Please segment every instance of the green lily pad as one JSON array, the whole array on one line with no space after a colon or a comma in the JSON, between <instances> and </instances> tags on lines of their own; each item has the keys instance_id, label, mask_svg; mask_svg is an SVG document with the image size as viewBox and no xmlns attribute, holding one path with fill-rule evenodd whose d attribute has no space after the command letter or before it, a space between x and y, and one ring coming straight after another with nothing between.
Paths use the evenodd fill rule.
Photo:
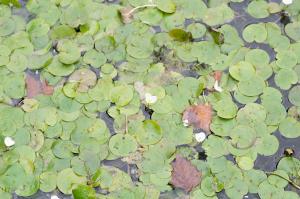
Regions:
<instances>
[{"instance_id":1,"label":"green lily pad","mask_svg":"<svg viewBox=\"0 0 300 199\"><path fill-rule=\"evenodd\" d=\"M92 66L96 68L98 68L102 65L106 63L106 59L105 55L101 52L97 52L97 51L93 49L88 51L84 54L83 60L86 64L90 64Z\"/></svg>"},{"instance_id":2,"label":"green lily pad","mask_svg":"<svg viewBox=\"0 0 300 199\"><path fill-rule=\"evenodd\" d=\"M163 135L162 132L161 127L153 120L145 120L143 123L143 129L140 130L142 131L137 132L137 141L142 145L149 145L154 144L160 141Z\"/></svg>"},{"instance_id":3,"label":"green lily pad","mask_svg":"<svg viewBox=\"0 0 300 199\"><path fill-rule=\"evenodd\" d=\"M154 0L154 2L157 6L158 9L166 13L174 13L176 10L176 6L174 2L172 1L174 0Z\"/></svg>"},{"instance_id":4,"label":"green lily pad","mask_svg":"<svg viewBox=\"0 0 300 199\"><path fill-rule=\"evenodd\" d=\"M255 96L261 94L266 85L263 79L260 77L256 75L251 78L251 79L243 81L240 81L238 84L238 88L241 93L247 96Z\"/></svg>"},{"instance_id":5,"label":"green lily pad","mask_svg":"<svg viewBox=\"0 0 300 199\"><path fill-rule=\"evenodd\" d=\"M64 64L72 64L76 62L80 57L80 51L78 47L70 40L61 40L57 45L57 49L59 52L58 56L58 60Z\"/></svg>"},{"instance_id":6,"label":"green lily pad","mask_svg":"<svg viewBox=\"0 0 300 199\"><path fill-rule=\"evenodd\" d=\"M116 103L117 106L124 106L128 104L133 98L133 88L131 86L125 85L121 85L113 88L112 89L110 92L110 100L115 103Z\"/></svg>"},{"instance_id":7,"label":"green lily pad","mask_svg":"<svg viewBox=\"0 0 300 199\"><path fill-rule=\"evenodd\" d=\"M300 122L293 118L289 117L286 118L280 122L279 129L282 135L288 138L295 138L300 136Z\"/></svg>"},{"instance_id":8,"label":"green lily pad","mask_svg":"<svg viewBox=\"0 0 300 199\"><path fill-rule=\"evenodd\" d=\"M289 92L289 96L288 94L289 101L293 104L297 106L300 106L300 86L297 86L293 87Z\"/></svg>"},{"instance_id":9,"label":"green lily pad","mask_svg":"<svg viewBox=\"0 0 300 199\"><path fill-rule=\"evenodd\" d=\"M253 146L255 142L256 137L256 133L254 129L248 126L242 125L237 125L239 126L235 126L231 132L230 137L232 138L231 142L236 148L245 149Z\"/></svg>"},{"instance_id":10,"label":"green lily pad","mask_svg":"<svg viewBox=\"0 0 300 199\"><path fill-rule=\"evenodd\" d=\"M229 71L230 75L235 79L239 81L243 81L251 79L255 74L255 70L253 66L248 62L242 61L234 65L230 66Z\"/></svg>"},{"instance_id":11,"label":"green lily pad","mask_svg":"<svg viewBox=\"0 0 300 199\"><path fill-rule=\"evenodd\" d=\"M47 172L43 172L40 176L40 189L44 192L50 192L56 189L56 182L57 174L58 173L49 171Z\"/></svg>"},{"instance_id":12,"label":"green lily pad","mask_svg":"<svg viewBox=\"0 0 300 199\"><path fill-rule=\"evenodd\" d=\"M255 41L256 42L260 43L264 42L267 38L267 31L264 24L263 23L259 23L257 24L251 24L247 26L246 27L243 31L243 37L245 40L246 41L250 43Z\"/></svg>"},{"instance_id":13,"label":"green lily pad","mask_svg":"<svg viewBox=\"0 0 300 199\"><path fill-rule=\"evenodd\" d=\"M247 11L252 17L259 18L265 18L269 16L269 12L268 10L269 6L267 2L263 0L255 0L257 1L253 1L248 5L247 10Z\"/></svg>"},{"instance_id":14,"label":"green lily pad","mask_svg":"<svg viewBox=\"0 0 300 199\"><path fill-rule=\"evenodd\" d=\"M65 194L71 194L73 189L75 189L78 185L86 182L86 178L85 177L76 175L71 168L66 168L58 173L57 178L57 186L59 190Z\"/></svg>"},{"instance_id":15,"label":"green lily pad","mask_svg":"<svg viewBox=\"0 0 300 199\"><path fill-rule=\"evenodd\" d=\"M110 151L115 155L120 156L126 156L135 151L136 151L137 147L137 144L135 140L132 136L128 135L117 134L110 139L109 144Z\"/></svg>"},{"instance_id":16,"label":"green lily pad","mask_svg":"<svg viewBox=\"0 0 300 199\"><path fill-rule=\"evenodd\" d=\"M237 107L231 100L223 99L224 100L220 100L216 105L215 108L217 111L217 115L222 118L226 119L230 119L235 117L237 113L238 108Z\"/></svg>"},{"instance_id":17,"label":"green lily pad","mask_svg":"<svg viewBox=\"0 0 300 199\"><path fill-rule=\"evenodd\" d=\"M296 72L294 70L288 69L281 69L275 76L274 80L275 80L276 85L280 87L281 89L286 90L290 89L292 85L297 83L298 82L298 78ZM290 78L287 78L288 77Z\"/></svg>"},{"instance_id":18,"label":"green lily pad","mask_svg":"<svg viewBox=\"0 0 300 199\"><path fill-rule=\"evenodd\" d=\"M298 22L294 22L292 23L288 23L285 27L285 31L288 36L292 39L296 41L299 41L300 40L300 36L299 32L300 28L300 23Z\"/></svg>"}]
</instances>

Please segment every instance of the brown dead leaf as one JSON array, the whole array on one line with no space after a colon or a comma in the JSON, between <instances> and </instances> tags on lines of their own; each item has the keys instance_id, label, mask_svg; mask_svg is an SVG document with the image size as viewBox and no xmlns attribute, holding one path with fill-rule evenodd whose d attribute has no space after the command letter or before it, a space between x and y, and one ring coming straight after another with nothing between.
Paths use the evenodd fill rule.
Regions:
<instances>
[{"instance_id":1,"label":"brown dead leaf","mask_svg":"<svg viewBox=\"0 0 300 199\"><path fill-rule=\"evenodd\" d=\"M43 94L48 95L52 95L54 91L54 87L50 85L49 86L46 80L44 80L41 82L42 92Z\"/></svg>"},{"instance_id":2,"label":"brown dead leaf","mask_svg":"<svg viewBox=\"0 0 300 199\"><path fill-rule=\"evenodd\" d=\"M52 95L54 88L51 86L47 84L46 80L43 80L42 83L38 77L34 77L33 75L27 74L26 77L26 82L27 98L33 98L39 94Z\"/></svg>"},{"instance_id":3,"label":"brown dead leaf","mask_svg":"<svg viewBox=\"0 0 300 199\"><path fill-rule=\"evenodd\" d=\"M189 107L184 111L183 116L183 122L189 125L191 125L195 128L199 128L203 129L208 135L210 132L210 126L212 118L212 108L210 104L201 104L199 105L193 105Z\"/></svg>"},{"instance_id":4,"label":"brown dead leaf","mask_svg":"<svg viewBox=\"0 0 300 199\"><path fill-rule=\"evenodd\" d=\"M27 74L26 77L26 82L27 96L28 98L32 98L36 96L40 93L41 89L41 87L40 80L31 75Z\"/></svg>"},{"instance_id":5,"label":"brown dead leaf","mask_svg":"<svg viewBox=\"0 0 300 199\"><path fill-rule=\"evenodd\" d=\"M171 184L176 187L184 189L187 192L189 192L201 182L201 172L200 172L191 164L192 163L179 155L176 155L176 159L175 160L172 164L173 169L172 173Z\"/></svg>"}]
</instances>

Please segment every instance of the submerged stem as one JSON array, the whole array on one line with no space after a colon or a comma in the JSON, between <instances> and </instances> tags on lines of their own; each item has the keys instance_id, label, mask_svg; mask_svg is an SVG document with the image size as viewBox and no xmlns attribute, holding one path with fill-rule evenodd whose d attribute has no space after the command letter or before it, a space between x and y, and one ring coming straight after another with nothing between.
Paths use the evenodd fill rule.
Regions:
<instances>
[{"instance_id":1,"label":"submerged stem","mask_svg":"<svg viewBox=\"0 0 300 199\"><path fill-rule=\"evenodd\" d=\"M283 179L289 182L291 185L300 190L300 185L297 184L291 180L282 176L279 174L272 172L266 172L266 174L273 175L274 175Z\"/></svg>"}]
</instances>

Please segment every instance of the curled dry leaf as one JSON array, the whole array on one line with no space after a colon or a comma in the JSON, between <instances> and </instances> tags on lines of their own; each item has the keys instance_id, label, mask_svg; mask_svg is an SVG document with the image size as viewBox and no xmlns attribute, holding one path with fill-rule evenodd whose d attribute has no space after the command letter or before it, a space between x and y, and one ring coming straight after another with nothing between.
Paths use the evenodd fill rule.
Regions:
<instances>
[{"instance_id":1,"label":"curled dry leaf","mask_svg":"<svg viewBox=\"0 0 300 199\"><path fill-rule=\"evenodd\" d=\"M26 83L27 97L29 98L33 98L39 94L52 95L54 88L47 83L46 80L41 81L39 78L32 76L34 75L27 74L26 77Z\"/></svg>"},{"instance_id":2,"label":"curled dry leaf","mask_svg":"<svg viewBox=\"0 0 300 199\"><path fill-rule=\"evenodd\" d=\"M84 68L76 71L69 77L69 82L75 83L79 83L78 84L77 90L80 92L86 92L89 88L90 87L94 86L96 84L97 78L96 74L92 71L88 69Z\"/></svg>"},{"instance_id":3,"label":"curled dry leaf","mask_svg":"<svg viewBox=\"0 0 300 199\"><path fill-rule=\"evenodd\" d=\"M214 79L219 82L221 79L222 75L222 71L215 71L214 74Z\"/></svg>"},{"instance_id":4,"label":"curled dry leaf","mask_svg":"<svg viewBox=\"0 0 300 199\"><path fill-rule=\"evenodd\" d=\"M198 105L193 105L189 107L184 111L183 116L183 122L188 125L192 125L194 128L198 128L203 129L208 135L210 132L210 126L212 118L212 108L210 104L200 104Z\"/></svg>"},{"instance_id":5,"label":"curled dry leaf","mask_svg":"<svg viewBox=\"0 0 300 199\"><path fill-rule=\"evenodd\" d=\"M133 14L132 9L134 8L130 7L126 7L119 10L119 12L120 12L123 23L128 24L126 23L130 23L133 19Z\"/></svg>"},{"instance_id":6,"label":"curled dry leaf","mask_svg":"<svg viewBox=\"0 0 300 199\"><path fill-rule=\"evenodd\" d=\"M171 184L176 187L184 189L187 192L189 192L201 182L201 172L200 172L192 165L190 161L187 160L179 155L177 155L175 160L172 164L172 169L173 167L172 173Z\"/></svg>"}]
</instances>

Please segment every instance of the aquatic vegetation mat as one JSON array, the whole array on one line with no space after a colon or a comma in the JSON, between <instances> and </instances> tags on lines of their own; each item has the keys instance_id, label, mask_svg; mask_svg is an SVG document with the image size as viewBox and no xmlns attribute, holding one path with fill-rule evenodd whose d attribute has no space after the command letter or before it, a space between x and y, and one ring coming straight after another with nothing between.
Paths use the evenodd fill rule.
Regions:
<instances>
[{"instance_id":1,"label":"aquatic vegetation mat","mask_svg":"<svg viewBox=\"0 0 300 199\"><path fill-rule=\"evenodd\" d=\"M259 0L129 0L114 1L93 0L0 0L0 199L21 197L38 198L39 193L44 198L107 199L181 199L185 198L198 199L230 198L299 199L300 176L300 0L273 1Z\"/></svg>"}]
</instances>

